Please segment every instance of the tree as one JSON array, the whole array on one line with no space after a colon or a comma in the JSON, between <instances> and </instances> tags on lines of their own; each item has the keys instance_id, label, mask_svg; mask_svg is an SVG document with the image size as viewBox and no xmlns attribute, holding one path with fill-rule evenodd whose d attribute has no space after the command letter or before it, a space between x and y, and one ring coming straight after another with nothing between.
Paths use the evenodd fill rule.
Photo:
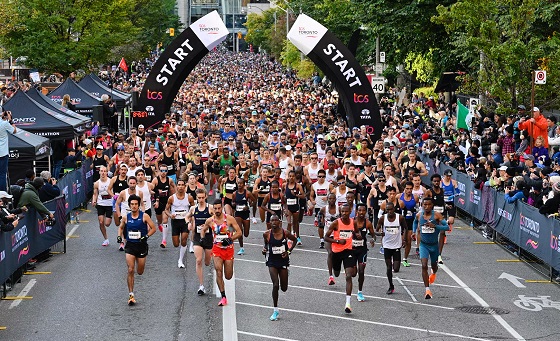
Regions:
<instances>
[{"instance_id":1,"label":"tree","mask_svg":"<svg viewBox=\"0 0 560 341\"><path fill-rule=\"evenodd\" d=\"M27 56L26 65L47 72L59 72L66 74L80 68L88 69L90 66L105 63L110 60L119 60L121 56L110 55L112 50L121 46L137 47L133 50L129 50L130 55L125 57L135 56L147 51L146 45L136 43L144 38L149 43L155 45L151 40L159 39L164 35L165 27L160 26L176 21L176 16L170 12L163 16L162 10L169 10L171 0L112 0L104 1L82 0L0 0L0 14L5 20L4 25L0 26L0 43L11 56ZM150 39L144 36L148 32L154 32L158 30L163 32L159 34L153 34ZM155 7L160 9L154 12L150 8ZM162 14L156 18L155 13Z\"/></svg>"}]
</instances>

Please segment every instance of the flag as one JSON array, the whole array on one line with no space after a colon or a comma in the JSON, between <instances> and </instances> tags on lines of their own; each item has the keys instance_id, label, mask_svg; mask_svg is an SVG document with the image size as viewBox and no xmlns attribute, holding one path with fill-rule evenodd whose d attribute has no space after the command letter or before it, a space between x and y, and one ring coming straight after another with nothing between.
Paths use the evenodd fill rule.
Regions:
<instances>
[{"instance_id":1,"label":"flag","mask_svg":"<svg viewBox=\"0 0 560 341\"><path fill-rule=\"evenodd\" d=\"M118 66L123 70L123 71L128 72L128 67L125 61L124 57L122 57L121 61L120 61Z\"/></svg>"},{"instance_id":2,"label":"flag","mask_svg":"<svg viewBox=\"0 0 560 341\"><path fill-rule=\"evenodd\" d=\"M469 109L462 104L458 99L457 102L457 119L456 126L457 130L462 128L467 130L469 129L469 125L467 119L469 115Z\"/></svg>"}]
</instances>

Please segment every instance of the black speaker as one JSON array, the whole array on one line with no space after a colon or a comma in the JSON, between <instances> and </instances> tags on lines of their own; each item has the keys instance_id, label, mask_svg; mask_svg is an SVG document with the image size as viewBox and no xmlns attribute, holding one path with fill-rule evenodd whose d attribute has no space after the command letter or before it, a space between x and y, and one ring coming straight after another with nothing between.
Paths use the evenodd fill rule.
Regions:
<instances>
[{"instance_id":1,"label":"black speaker","mask_svg":"<svg viewBox=\"0 0 560 341\"><path fill-rule=\"evenodd\" d=\"M95 105L97 106L93 106L93 115L92 117L93 121L98 121L100 122L100 126L104 126L106 124L104 123L108 124L109 122L104 122L103 117L103 107L100 105Z\"/></svg>"}]
</instances>

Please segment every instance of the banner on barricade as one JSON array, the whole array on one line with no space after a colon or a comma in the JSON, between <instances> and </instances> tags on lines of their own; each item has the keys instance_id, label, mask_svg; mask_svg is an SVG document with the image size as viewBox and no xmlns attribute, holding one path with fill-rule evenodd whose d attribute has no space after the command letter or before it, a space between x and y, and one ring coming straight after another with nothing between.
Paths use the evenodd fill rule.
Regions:
<instances>
[{"instance_id":1,"label":"banner on barricade","mask_svg":"<svg viewBox=\"0 0 560 341\"><path fill-rule=\"evenodd\" d=\"M12 232L0 232L0 283L4 283L15 271L26 263L31 259L65 238L66 234L66 217L63 196L44 204L54 215L56 220L54 226L48 226L38 213L32 208L28 210L20 220L17 227Z\"/></svg>"}]
</instances>

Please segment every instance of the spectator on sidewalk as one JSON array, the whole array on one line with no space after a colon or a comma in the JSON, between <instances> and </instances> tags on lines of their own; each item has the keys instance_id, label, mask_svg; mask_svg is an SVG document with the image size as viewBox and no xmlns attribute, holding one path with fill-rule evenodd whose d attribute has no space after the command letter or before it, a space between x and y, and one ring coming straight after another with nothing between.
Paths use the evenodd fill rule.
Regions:
<instances>
[{"instance_id":1,"label":"spectator on sidewalk","mask_svg":"<svg viewBox=\"0 0 560 341\"><path fill-rule=\"evenodd\" d=\"M47 209L41 201L39 197L39 192L40 188L44 185L44 179L41 177L37 177L30 183L26 183L18 203L18 207L28 206L35 208L40 215L44 218L47 216L52 220L55 216Z\"/></svg>"},{"instance_id":2,"label":"spectator on sidewalk","mask_svg":"<svg viewBox=\"0 0 560 341\"><path fill-rule=\"evenodd\" d=\"M543 145L546 149L549 146L548 141L548 125L547 120L541 113L539 107L533 107L532 111L533 117L527 120L526 117L521 117L519 123L519 130L527 130L529 136L535 140L538 136L542 137L544 141Z\"/></svg>"},{"instance_id":3,"label":"spectator on sidewalk","mask_svg":"<svg viewBox=\"0 0 560 341\"><path fill-rule=\"evenodd\" d=\"M59 196L61 192L59 187L57 185L57 179L53 178L49 171L43 171L40 175L44 181L44 185L40 188L39 193L39 197L42 202L45 202L53 199Z\"/></svg>"}]
</instances>

